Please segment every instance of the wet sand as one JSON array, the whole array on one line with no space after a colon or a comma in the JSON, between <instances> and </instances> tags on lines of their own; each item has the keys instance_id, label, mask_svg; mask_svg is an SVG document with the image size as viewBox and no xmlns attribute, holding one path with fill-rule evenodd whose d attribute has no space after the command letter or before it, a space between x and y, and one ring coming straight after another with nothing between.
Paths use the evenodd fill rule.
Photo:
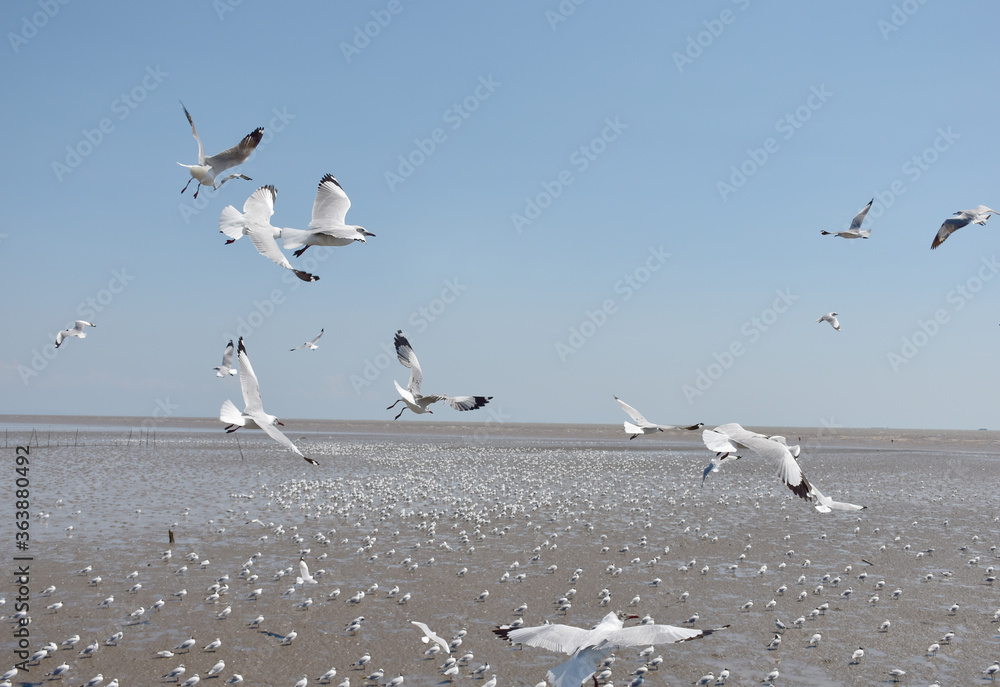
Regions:
<instances>
[{"instance_id":1,"label":"wet sand","mask_svg":"<svg viewBox=\"0 0 1000 687\"><path fill-rule=\"evenodd\" d=\"M697 627L731 627L701 640L654 648L664 663L644 677L648 686L689 685L707 673L730 669L729 685L759 684L766 672L780 670L776 685L891 685L887 670L902 668L905 684L976 685L997 655L999 596L986 571L995 563L1000 511L997 432L785 428L781 432L804 446L800 462L808 478L833 498L869 506L861 512L821 514L780 485L768 466L749 456L700 482L709 455L696 433L669 433L630 440L615 426L289 421L288 433L320 466L310 466L256 432L241 432L239 445L212 421L157 422L155 440L137 431L125 446L132 419L6 417L8 466L34 426L42 446L31 448L30 651L79 633L81 641L15 676L13 684L82 684L99 673L123 686L169 684L160 677L181 663L208 684L221 684L238 672L248 685L293 685L305 674L312 685L331 667L357 687L376 669L385 670L381 685L401 673L407 685L444 685L442 653L430 658L411 619L425 622L446 640L468 631L455 655L474 654L453 683L482 684L470 671L488 662L485 679L497 674L497 686L534 685L566 657L538 648L515 649L491 633L496 625L516 620L513 608L525 602L524 624L559 623L589 627L610 610L623 610L676 626L698 612ZM642 663L638 648L619 650L611 679L621 687ZM8 576L0 613L12 634L16 589ZM788 625L805 615L802 629L788 627L778 649L767 650L778 618ZM304 557L319 584L295 588L299 555ZM196 648L165 659L154 656L192 636ZM9 512L0 529L13 557L14 526ZM950 630L956 636L930 657L926 650ZM62 661L72 666L60 680L43 677ZM572 589L571 608L560 614L555 603ZM101 648L89 659L77 654L96 639ZM363 671L350 668L365 651L373 657ZM227 665L216 679L205 674L221 658ZM227 585L217 600L206 600L215 583ZM859 645L867 654L856 666L849 659ZM344 628L361 615L361 629L349 635ZM104 643L117 630L125 634L115 647ZM217 637L223 645L212 653L201 649ZM358 604L346 601L377 584ZM816 632L823 634L818 648L806 646ZM141 606L148 610L136 621L128 616ZM18 661L8 640L7 664ZM281 640L294 630L298 636L286 647ZM246 623L263 614L259 630ZM824 602L830 609L809 617ZM612 600L601 606L603 588Z\"/></svg>"}]
</instances>

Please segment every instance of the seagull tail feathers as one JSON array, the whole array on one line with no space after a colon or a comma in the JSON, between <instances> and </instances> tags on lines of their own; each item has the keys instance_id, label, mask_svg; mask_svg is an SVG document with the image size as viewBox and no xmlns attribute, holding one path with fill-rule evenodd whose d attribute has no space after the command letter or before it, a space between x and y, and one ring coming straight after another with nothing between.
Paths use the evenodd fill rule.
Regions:
<instances>
[{"instance_id":1,"label":"seagull tail feathers","mask_svg":"<svg viewBox=\"0 0 1000 687\"><path fill-rule=\"evenodd\" d=\"M240 239L244 234L244 228L246 224L243 214L238 211L234 206L228 205L222 211L219 218L219 231L234 241Z\"/></svg>"},{"instance_id":2,"label":"seagull tail feathers","mask_svg":"<svg viewBox=\"0 0 1000 687\"><path fill-rule=\"evenodd\" d=\"M283 248L287 250L301 247L306 245L306 240L310 233L310 231L291 228L282 228L281 236Z\"/></svg>"},{"instance_id":3,"label":"seagull tail feathers","mask_svg":"<svg viewBox=\"0 0 1000 687\"><path fill-rule=\"evenodd\" d=\"M221 406L219 420L228 424L243 425L242 415L233 403L232 401L227 399Z\"/></svg>"}]
</instances>

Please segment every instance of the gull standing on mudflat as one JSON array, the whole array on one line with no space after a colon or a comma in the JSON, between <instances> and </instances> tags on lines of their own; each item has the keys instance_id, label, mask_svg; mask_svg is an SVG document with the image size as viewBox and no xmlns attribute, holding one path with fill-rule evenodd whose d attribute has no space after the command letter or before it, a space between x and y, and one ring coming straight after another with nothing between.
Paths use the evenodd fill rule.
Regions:
<instances>
[{"instance_id":1,"label":"gull standing on mudflat","mask_svg":"<svg viewBox=\"0 0 1000 687\"><path fill-rule=\"evenodd\" d=\"M237 370L232 367L232 360L234 353L234 345L232 340L230 340L225 348L223 358L221 365L214 368L217 372L217 377L224 377L237 374Z\"/></svg>"},{"instance_id":2,"label":"gull standing on mudflat","mask_svg":"<svg viewBox=\"0 0 1000 687\"><path fill-rule=\"evenodd\" d=\"M837 318L838 313L834 312L825 314L815 321L818 323L823 322L828 322L837 332L841 331L839 321Z\"/></svg>"},{"instance_id":3,"label":"gull standing on mudflat","mask_svg":"<svg viewBox=\"0 0 1000 687\"><path fill-rule=\"evenodd\" d=\"M1000 214L984 205L980 205L973 209L955 212L955 216L944 221L937 233L932 243L931 250L935 249L939 246L953 233L959 229L966 226L971 223L985 225L991 214Z\"/></svg>"},{"instance_id":4,"label":"gull standing on mudflat","mask_svg":"<svg viewBox=\"0 0 1000 687\"><path fill-rule=\"evenodd\" d=\"M95 327L97 326L87 321L77 320L73 328L58 332L55 343L55 347L58 348L67 337L75 336L79 338L86 338L87 334L83 331L85 326Z\"/></svg>"},{"instance_id":5,"label":"gull standing on mudflat","mask_svg":"<svg viewBox=\"0 0 1000 687\"><path fill-rule=\"evenodd\" d=\"M309 226L311 230L286 229L282 231L283 248L288 249L299 248L293 253L298 258L312 245L329 246L344 246L359 241L366 244L366 236L376 236L359 225L345 225L346 214L352 203L335 177L331 174L326 174L319 183Z\"/></svg>"},{"instance_id":6,"label":"gull standing on mudflat","mask_svg":"<svg viewBox=\"0 0 1000 687\"><path fill-rule=\"evenodd\" d=\"M394 341L398 359L400 363L411 370L407 389L403 389L394 379L394 386L401 397L386 409L391 409L402 401L405 405L394 419L398 419L407 407L417 414L434 413L427 407L434 403L443 400L456 410L463 411L478 409L487 404L493 397L475 396L451 396L442 394L422 395L420 391L422 380L422 373L418 360L407 339L402 335L402 331L398 330L395 335Z\"/></svg>"},{"instance_id":7,"label":"gull standing on mudflat","mask_svg":"<svg viewBox=\"0 0 1000 687\"><path fill-rule=\"evenodd\" d=\"M310 350L314 350L318 349L317 343L324 333L324 329L321 329L320 333L310 341L302 344L294 348L290 349L290 351L295 351L304 348L309 348Z\"/></svg>"},{"instance_id":8,"label":"gull standing on mudflat","mask_svg":"<svg viewBox=\"0 0 1000 687\"><path fill-rule=\"evenodd\" d=\"M220 421L227 423L226 432L231 433L242 427L250 429L257 428L261 429L273 439L310 463L316 465L317 461L305 456L301 452L275 425L283 425L276 416L268 414L263 410L259 384L249 360L242 337L239 338L238 349L239 374L245 408L242 414L228 398L223 404L220 411Z\"/></svg>"},{"instance_id":9,"label":"gull standing on mudflat","mask_svg":"<svg viewBox=\"0 0 1000 687\"><path fill-rule=\"evenodd\" d=\"M244 213L240 213L232 206L226 206L220 215L219 223L220 231L231 237L235 234L237 238L241 235L248 235L260 254L281 266L290 270L301 280L309 282L317 281L319 277L293 267L277 244L277 240L285 230L271 226L270 220L274 212L274 204L277 192L274 186L268 185L259 188L248 198L244 205Z\"/></svg>"},{"instance_id":10,"label":"gull standing on mudflat","mask_svg":"<svg viewBox=\"0 0 1000 687\"><path fill-rule=\"evenodd\" d=\"M660 425L649 422L641 413L631 406L626 403L616 396L614 396L615 399L629 417L633 420L635 424L624 422L624 431L630 435L630 440L639 435L665 431L671 429L683 429L691 431L697 430L704 426L703 422L689 426L682 426Z\"/></svg>"},{"instance_id":11,"label":"gull standing on mudflat","mask_svg":"<svg viewBox=\"0 0 1000 687\"><path fill-rule=\"evenodd\" d=\"M204 148L192 118L185 106L181 103L185 114L191 126L193 135L198 144L198 163L194 165L178 164L189 169L191 178L180 193L184 193L192 180L197 180L199 185L194 194L194 199L198 196L201 186L210 186L214 189L218 189L227 181L234 178L240 178L251 181L251 178L241 173L233 173L216 183L216 176L220 174L227 169L242 164L253 152L261 140L264 132L263 128L259 127L243 138L239 144L216 155L206 157Z\"/></svg>"},{"instance_id":12,"label":"gull standing on mudflat","mask_svg":"<svg viewBox=\"0 0 1000 687\"><path fill-rule=\"evenodd\" d=\"M833 235L847 239L854 239L859 238L868 239L872 230L861 230L861 226L875 199L872 199L865 207L865 208L854 217L848 230L837 232L821 231L821 235Z\"/></svg>"},{"instance_id":13,"label":"gull standing on mudflat","mask_svg":"<svg viewBox=\"0 0 1000 687\"><path fill-rule=\"evenodd\" d=\"M609 654L622 648L682 642L711 634L717 630L700 630L653 624L640 625L627 628L623 627L624 620L639 617L635 615L623 616L613 612L608 614L591 630L560 624L549 624L525 628L499 627L492 632L515 644L524 644L571 655L570 659L548 671L547 678L553 687L579 687L596 672L598 662Z\"/></svg>"}]
</instances>

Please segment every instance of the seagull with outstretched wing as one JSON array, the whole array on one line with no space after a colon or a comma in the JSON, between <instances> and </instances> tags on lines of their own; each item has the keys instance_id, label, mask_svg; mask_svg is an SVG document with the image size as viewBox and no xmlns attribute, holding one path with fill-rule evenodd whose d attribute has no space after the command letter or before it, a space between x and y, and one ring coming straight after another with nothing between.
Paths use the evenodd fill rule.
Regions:
<instances>
[{"instance_id":1,"label":"seagull with outstretched wing","mask_svg":"<svg viewBox=\"0 0 1000 687\"><path fill-rule=\"evenodd\" d=\"M624 429L626 433L630 434L630 440L642 434L649 434L674 429L681 429L692 431L699 429L705 425L702 422L695 425L687 426L660 425L648 421L641 413L631 406L623 401L615 395L614 398L634 423L624 422Z\"/></svg>"},{"instance_id":2,"label":"seagull with outstretched wing","mask_svg":"<svg viewBox=\"0 0 1000 687\"><path fill-rule=\"evenodd\" d=\"M428 406L439 401L446 401L454 410L464 411L477 409L486 405L493 397L477 396L454 396L442 394L421 395L422 371L416 356L408 341L399 329L395 335L394 340L398 361L410 370L410 377L407 388L403 389L394 379L395 388L401 397L386 409L392 409L402 401L405 405L394 419L398 419L407 408L417 414L434 413Z\"/></svg>"}]
</instances>

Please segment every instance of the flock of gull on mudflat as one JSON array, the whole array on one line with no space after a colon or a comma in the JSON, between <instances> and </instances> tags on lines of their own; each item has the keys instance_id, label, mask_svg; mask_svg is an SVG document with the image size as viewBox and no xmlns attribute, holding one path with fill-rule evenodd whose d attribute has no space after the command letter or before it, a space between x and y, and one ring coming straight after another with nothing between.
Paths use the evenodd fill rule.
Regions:
<instances>
[{"instance_id":1,"label":"flock of gull on mudflat","mask_svg":"<svg viewBox=\"0 0 1000 687\"><path fill-rule=\"evenodd\" d=\"M611 687L616 658L635 648L643 663L626 677L629 687L637 687L664 663L663 656L654 656L656 645L684 643L724 631L731 625L697 629L698 612L679 626L657 624L651 617L620 611L607 612L597 625L587 629L557 622L525 626L526 603L514 609L515 620L495 626L494 633L517 647L535 647L570 656L545 674L552 687L578 687L589 683ZM262 185L247 199L242 213L228 205L220 215L219 226L230 244L247 235L258 252L309 283L320 278L292 266L278 244L299 256L312 245L343 246L375 235L361 227L344 223L351 202L334 176L327 173L320 181L309 230L272 227L276 188ZM731 423L702 431L703 444L714 454L702 473L702 482L747 451L772 463L782 484L821 513L859 511L865 506L833 500L806 478L797 460L801 449L780 436L766 436ZM228 399L219 413L228 433L255 427L311 464L317 464L280 431L278 418L264 411L259 385L242 337L235 346L230 341L216 370L218 377L239 376L244 404L242 412ZM441 400L460 412L482 408L493 397L421 393L422 371L409 340L398 330L394 339L397 358L411 373L406 389L394 382L402 407L418 414L433 412L430 406ZM183 662L155 677L187 687L228 673L226 661L201 656L222 649L221 638L206 643L191 637L156 652L163 660L184 656ZM452 682L464 667L487 687L498 684L488 662L472 667L473 653L460 650L465 630L447 641L421 621L410 621L428 647L425 658L444 657L439 673ZM184 108L199 148L196 165L184 165L198 184L217 188L232 178L250 179L238 172L216 180L223 172L245 161L260 141L264 130L258 128L234 147L207 158L191 116ZM249 589L215 614L220 622L270 591L261 586L260 553L255 553L237 570L213 579L204 591L206 604L222 605L238 580ZM310 547L295 525L287 533L281 525L253 520L279 537L286 535L300 547L298 562L270 575L275 584L295 580L282 596L302 598L292 610L308 611L314 600L306 595L330 572L309 572ZM81 635L75 635L58 644L52 641L34 651L21 667L59 660L45 675L54 680L81 673L86 660L107 650L97 638L78 651ZM851 565L841 574L828 573L811 582L805 574L776 588L765 610L773 610L794 584L802 588L796 595L799 602L823 593L826 586L837 589L837 600L848 600L855 590L845 584ZM185 602L186 588L129 612L123 628L104 640L105 647L117 646L128 632L168 606ZM630 419L623 426L630 438L676 429L699 430L702 424L680 427L651 423L633 407L614 397ZM767 652L777 652L789 640L786 630L802 629L831 608L828 600L787 625L777 618ZM931 246L936 249L952 232L970 223L983 224L994 211L982 205L944 221ZM373 659L367 651L349 667L358 670L361 683L399 687L405 679L402 673L387 680L383 669L369 673ZM861 229L871 202L854 219L848 231L821 233L847 238L869 238L870 231ZM209 569L209 563L192 551L176 574L182 576ZM868 605L878 605L882 595L899 600L901 589L885 593L885 579L877 579L868 593ZM725 685L732 678L729 668L694 679L694 685ZM436 518L420 520L428 543L452 551L446 539L435 540ZM377 582L345 600L351 608L365 603L365 599L381 594ZM565 617L577 600L573 586L556 601L556 612ZM90 322L76 321L76 327L59 332L56 347L68 337L85 338ZM500 581L524 581L528 565L509 564ZM949 630L927 648L927 656L942 653L956 635ZM370 533L356 553L374 562L379 556L371 550L378 537ZM139 570L125 577L127 599L143 588ZM473 552L472 538L486 538L477 523L471 536L463 529L458 544ZM540 563L542 552L555 550L555 532L536 548L532 563ZM403 606L412 598L395 584L386 597ZM353 636L365 626L365 616L358 616L346 625L346 636ZM334 667L313 678L322 685L337 680L338 671ZM822 644L823 634L815 631L808 639L793 639L815 649ZM9 687L20 671L15 667L0 676L0 687ZM281 645L290 646L298 636L294 629L275 636ZM776 682L782 673L776 668L755 679L768 685ZM736 572L751 550L749 543L726 571ZM112 593L97 604L100 609L115 609L120 603ZM848 665L858 665L866 661L864 647L855 649ZM331 546L334 540L319 530L313 537L317 546ZM314 339L290 350L317 349L323 329ZM240 621L253 630L261 630L263 616ZM904 679L907 671L896 667L885 674L893 681ZM89 579L88 588L99 589L108 584L98 575ZM819 318L840 331L837 312ZM409 554L401 564L410 574L419 567ZM995 662L980 673L991 680L1000 670ZM65 612L64 601L46 605L50 614ZM103 674L78 684L88 687L103 685ZM609 606L610 591L604 587L596 605ZM611 562L605 573L617 577L624 569ZM652 566L671 549L667 545L647 563ZM694 558L677 570L686 573L698 566ZM573 585L586 573L579 567L568 580ZM225 684L241 684L244 678L233 672ZM41 593L46 598L60 593L55 584ZM994 582L992 565L986 569L985 585ZM337 600L340 588L328 592L325 601ZM310 677L304 674L294 687L306 687ZM645 550L649 542L644 534L635 545ZM350 687L351 678L342 676L337 687ZM741 605L740 612L751 613L754 601ZM768 575L768 564L761 564L756 576ZM490 593L484 590L475 601L485 603ZM858 585L866 584L867 572L856 576ZM891 622L886 619L878 630L888 633ZM635 608L642 602L637 594L628 605ZM78 572L83 577L94 573L89 566ZM167 549L160 558L169 562L173 552ZM558 565L552 564L544 572L555 575ZM310 558L321 565L327 553ZM658 586L663 581L656 577L649 585ZM400 556L394 549L384 557ZM115 678L106 687L119 687ZM785 561L775 569L784 573ZM687 602L688 591L677 602ZM17 622L22 612L9 616ZM236 354L238 371L231 364ZM353 545L347 537L340 544ZM709 574L708 564L699 572Z\"/></svg>"}]
</instances>

